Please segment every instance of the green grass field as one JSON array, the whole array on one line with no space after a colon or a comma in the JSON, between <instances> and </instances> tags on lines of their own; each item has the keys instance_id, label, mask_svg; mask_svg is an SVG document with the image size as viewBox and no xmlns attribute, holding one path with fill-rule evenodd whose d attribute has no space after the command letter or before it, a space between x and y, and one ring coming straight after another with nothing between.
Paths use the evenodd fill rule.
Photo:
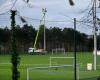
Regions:
<instances>
[{"instance_id":1,"label":"green grass field","mask_svg":"<svg viewBox=\"0 0 100 80\"><path fill-rule=\"evenodd\" d=\"M20 80L27 80L27 68L33 68L31 71L30 72L30 80L74 80L74 74L73 67L71 68L72 67L68 68L67 67L65 68L57 68L57 71L56 68L37 69L33 69L36 67L48 67L49 65L49 57L52 55L48 54L50 55L20 55L20 59L21 57L20 61L21 61L19 66L20 76ZM100 76L100 56L97 57L97 69L96 71L92 70L93 71L87 71L87 63L93 63L93 57L92 53L81 53L77 54L77 63L81 64L80 65L80 80L97 80L97 77ZM0 55L0 80L11 80L11 56L9 55ZM67 55L53 55L54 58L54 56L57 57L64 57L62 56L66 57L64 56L68 57L68 56L72 57L74 55L71 53L67 53ZM72 62L69 60L63 60L63 62Z\"/></svg>"}]
</instances>

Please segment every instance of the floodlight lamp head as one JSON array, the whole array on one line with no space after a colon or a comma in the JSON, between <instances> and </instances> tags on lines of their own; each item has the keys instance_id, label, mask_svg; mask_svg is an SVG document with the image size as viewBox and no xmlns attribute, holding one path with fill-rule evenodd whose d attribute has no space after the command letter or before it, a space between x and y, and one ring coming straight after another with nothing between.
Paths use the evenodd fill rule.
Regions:
<instances>
[{"instance_id":1,"label":"floodlight lamp head","mask_svg":"<svg viewBox=\"0 0 100 80\"><path fill-rule=\"evenodd\" d=\"M47 12L46 8L45 7L45 12Z\"/></svg>"},{"instance_id":2,"label":"floodlight lamp head","mask_svg":"<svg viewBox=\"0 0 100 80\"><path fill-rule=\"evenodd\" d=\"M46 8L42 8L42 12L45 13L47 12Z\"/></svg>"}]
</instances>

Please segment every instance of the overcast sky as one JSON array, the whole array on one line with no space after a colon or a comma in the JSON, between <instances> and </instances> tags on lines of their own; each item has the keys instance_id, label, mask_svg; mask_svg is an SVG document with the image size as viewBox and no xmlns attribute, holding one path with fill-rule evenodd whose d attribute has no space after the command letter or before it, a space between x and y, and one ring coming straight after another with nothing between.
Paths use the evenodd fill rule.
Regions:
<instances>
[{"instance_id":1,"label":"overcast sky","mask_svg":"<svg viewBox=\"0 0 100 80\"><path fill-rule=\"evenodd\" d=\"M73 18L77 18L77 20L83 19L82 18L83 16L87 14L87 12L83 12L87 9L90 9L88 8L92 6L88 6L91 5L91 0L72 0L75 1L75 5L74 6L70 6L68 0L30 0L29 5L24 2L22 1L24 0L17 0L15 7L12 9L17 9L17 10L21 16L28 17L34 19L41 19L43 15L42 12L42 8L46 8L47 10L46 16L46 20L53 21L66 21L64 22L46 22L46 26L50 27L51 26L56 26L61 28L68 27L73 27ZM0 0L0 14L5 13L5 12L10 10L13 5L13 4L15 0ZM0 15L0 25L9 25L10 23L9 19L10 15L11 14L6 14L8 15ZM92 32L92 31L88 26L79 24L77 26L77 30L81 31L82 32L86 32L87 34L91 34ZM40 22L38 21L33 20L25 18L26 19L28 23L34 25L37 29ZM22 24L18 18L17 16L17 19L20 25L21 24Z\"/></svg>"}]
</instances>

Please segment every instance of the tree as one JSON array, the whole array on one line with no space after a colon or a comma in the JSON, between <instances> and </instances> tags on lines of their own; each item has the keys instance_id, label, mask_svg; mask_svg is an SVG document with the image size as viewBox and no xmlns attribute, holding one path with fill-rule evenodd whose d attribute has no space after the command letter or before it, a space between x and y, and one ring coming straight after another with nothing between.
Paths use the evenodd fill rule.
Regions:
<instances>
[{"instance_id":1,"label":"tree","mask_svg":"<svg viewBox=\"0 0 100 80\"><path fill-rule=\"evenodd\" d=\"M19 46L20 45L24 46L23 47L23 51L26 52L27 52L27 51L29 47L33 47L34 42L36 34L36 32L35 28L32 28L34 27L30 25L30 26L27 24L25 24L25 26L24 24L22 28L17 28L16 34L17 32L17 38L18 42L20 42Z\"/></svg>"},{"instance_id":2,"label":"tree","mask_svg":"<svg viewBox=\"0 0 100 80\"><path fill-rule=\"evenodd\" d=\"M39 33L37 38L37 42L36 47L39 48L43 48L44 44L44 25L40 25L39 29Z\"/></svg>"},{"instance_id":3,"label":"tree","mask_svg":"<svg viewBox=\"0 0 100 80\"><path fill-rule=\"evenodd\" d=\"M12 65L12 80L18 80L19 78L18 63L19 65L19 55L16 49L16 36L15 29L16 31L15 26L15 19L16 11L11 10L11 33L12 37L11 35L12 45L12 55L11 59Z\"/></svg>"},{"instance_id":4,"label":"tree","mask_svg":"<svg viewBox=\"0 0 100 80\"><path fill-rule=\"evenodd\" d=\"M68 51L72 51L74 43L74 30L70 28L64 28L62 32L63 32L63 40L65 44L66 50Z\"/></svg>"},{"instance_id":5,"label":"tree","mask_svg":"<svg viewBox=\"0 0 100 80\"><path fill-rule=\"evenodd\" d=\"M60 28L56 27L50 29L51 35L51 41L55 43L52 44L54 44L53 48L60 48L61 46L61 44L62 40L61 42L62 38L62 32Z\"/></svg>"}]
</instances>

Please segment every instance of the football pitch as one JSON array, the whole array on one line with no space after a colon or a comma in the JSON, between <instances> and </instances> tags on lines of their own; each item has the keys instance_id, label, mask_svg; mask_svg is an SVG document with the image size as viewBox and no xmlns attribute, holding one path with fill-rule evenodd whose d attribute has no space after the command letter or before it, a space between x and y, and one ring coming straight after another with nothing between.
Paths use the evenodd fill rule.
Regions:
<instances>
[{"instance_id":1,"label":"football pitch","mask_svg":"<svg viewBox=\"0 0 100 80\"><path fill-rule=\"evenodd\" d=\"M31 80L74 80L74 68L73 66L67 67L54 67L52 68L48 66L50 66L49 61L50 63L50 58L51 56L54 57L73 57L73 54L71 53L66 53L66 55L50 55L51 54L47 55L28 55L30 54L24 55L20 55L20 63L18 68L20 72L20 80L27 80L27 74L27 69L30 69L28 75L30 76L28 76L29 78L28 79ZM87 68L87 63L92 63L93 66L93 55L94 54L85 52L83 53L78 53L77 56L77 64L79 64L79 72L76 73L79 73L79 80L98 80L100 79L96 79L100 76L100 56L97 56L97 69L95 72L94 70L88 71ZM11 80L11 56L9 55L0 55L0 80ZM59 59L59 62L62 61L60 62L66 62L64 63L68 62L72 64L73 65L72 61L69 59L64 59L61 61L61 59ZM58 64L57 62L54 64Z\"/></svg>"}]
</instances>

